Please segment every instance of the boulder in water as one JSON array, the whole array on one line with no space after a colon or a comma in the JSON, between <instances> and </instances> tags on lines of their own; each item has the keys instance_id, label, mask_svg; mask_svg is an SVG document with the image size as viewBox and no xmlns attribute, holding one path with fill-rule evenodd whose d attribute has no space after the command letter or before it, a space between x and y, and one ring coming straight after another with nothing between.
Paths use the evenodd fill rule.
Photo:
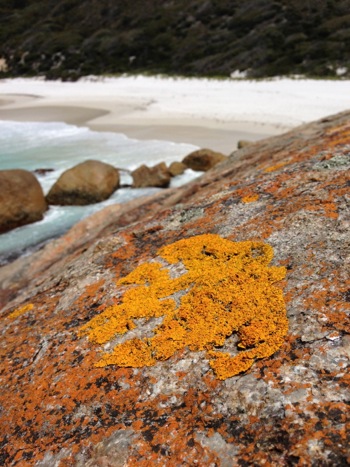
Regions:
<instances>
[{"instance_id":1,"label":"boulder in water","mask_svg":"<svg viewBox=\"0 0 350 467\"><path fill-rule=\"evenodd\" d=\"M47 204L41 187L37 179L31 172L20 169L4 170L0 171L0 233L8 231L16 227L37 221L43 219L43 214L47 208Z\"/></svg>"},{"instance_id":2,"label":"boulder in water","mask_svg":"<svg viewBox=\"0 0 350 467\"><path fill-rule=\"evenodd\" d=\"M221 153L213 151L209 149L201 149L193 152L187 155L182 161L185 166L193 170L198 171L207 171L219 163L227 159L227 157Z\"/></svg>"},{"instance_id":3,"label":"boulder in water","mask_svg":"<svg viewBox=\"0 0 350 467\"><path fill-rule=\"evenodd\" d=\"M252 144L253 144L253 142L248 140L239 140L237 143L237 147L238 149L242 149Z\"/></svg>"},{"instance_id":4,"label":"boulder in water","mask_svg":"<svg viewBox=\"0 0 350 467\"><path fill-rule=\"evenodd\" d=\"M133 182L133 188L155 187L163 188L168 187L170 182L171 176L169 170L164 162L151 167L144 165L141 166L132 172Z\"/></svg>"},{"instance_id":5,"label":"boulder in water","mask_svg":"<svg viewBox=\"0 0 350 467\"><path fill-rule=\"evenodd\" d=\"M86 205L100 202L110 197L113 192L119 187L120 183L119 171L111 165L95 160L87 160L64 172L55 183L50 190L46 198L49 204L60 205Z\"/></svg>"},{"instance_id":6,"label":"boulder in water","mask_svg":"<svg viewBox=\"0 0 350 467\"><path fill-rule=\"evenodd\" d=\"M185 171L187 168L187 166L181 162L175 161L171 163L168 170L173 177L175 176L182 175Z\"/></svg>"}]
</instances>

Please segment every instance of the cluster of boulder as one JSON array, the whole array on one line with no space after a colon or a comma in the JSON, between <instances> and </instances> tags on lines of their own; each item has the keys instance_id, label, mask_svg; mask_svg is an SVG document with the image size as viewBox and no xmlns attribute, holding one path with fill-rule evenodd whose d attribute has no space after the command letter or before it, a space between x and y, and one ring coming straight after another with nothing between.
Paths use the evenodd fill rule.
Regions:
<instances>
[{"instance_id":1,"label":"cluster of boulder","mask_svg":"<svg viewBox=\"0 0 350 467\"><path fill-rule=\"evenodd\" d=\"M86 205L100 202L109 198L120 186L120 177L119 170L112 165L95 160L87 160L65 171L54 184L45 197L42 189L35 175L29 171L18 169L0 171L0 234L16 227L40 220L49 205ZM180 162L173 162L169 167L163 162L151 167L143 165L131 172L133 188L156 187L165 188L169 186L172 177L183 174L185 170L189 168L196 171L205 172L228 157L222 154L206 149L200 149L189 154Z\"/></svg>"}]
</instances>

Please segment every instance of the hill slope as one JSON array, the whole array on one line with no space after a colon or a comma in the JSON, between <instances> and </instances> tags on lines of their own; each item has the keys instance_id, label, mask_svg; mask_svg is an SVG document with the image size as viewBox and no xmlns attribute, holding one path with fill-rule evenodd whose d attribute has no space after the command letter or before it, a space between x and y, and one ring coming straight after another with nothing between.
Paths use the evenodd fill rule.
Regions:
<instances>
[{"instance_id":1,"label":"hill slope","mask_svg":"<svg viewBox=\"0 0 350 467\"><path fill-rule=\"evenodd\" d=\"M331 76L350 68L350 0L248 0L243 2L239 0L135 0L128 2L120 0L25 0L0 0L1 29L0 34L0 56L6 59L9 73L13 75L44 74L50 77L76 78L81 75L122 72L137 72L144 71L196 75L219 75L228 76L235 70L246 71L248 75L254 77L293 73L323 76Z\"/></svg>"}]
</instances>

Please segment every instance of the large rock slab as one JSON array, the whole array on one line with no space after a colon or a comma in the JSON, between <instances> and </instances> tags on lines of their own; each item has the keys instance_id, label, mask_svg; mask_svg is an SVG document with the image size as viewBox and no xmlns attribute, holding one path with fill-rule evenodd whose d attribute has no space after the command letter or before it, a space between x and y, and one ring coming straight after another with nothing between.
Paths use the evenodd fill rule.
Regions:
<instances>
[{"instance_id":1,"label":"large rock slab","mask_svg":"<svg viewBox=\"0 0 350 467\"><path fill-rule=\"evenodd\" d=\"M8 231L16 227L37 221L43 219L43 214L46 210L47 206L41 186L35 176L29 171L18 169L6 170L0 171L0 233Z\"/></svg>"},{"instance_id":2,"label":"large rock slab","mask_svg":"<svg viewBox=\"0 0 350 467\"><path fill-rule=\"evenodd\" d=\"M227 159L227 157L221 153L213 151L209 149L199 149L189 154L183 159L182 163L187 167L193 170L198 171L207 171L212 168L219 163Z\"/></svg>"},{"instance_id":3,"label":"large rock slab","mask_svg":"<svg viewBox=\"0 0 350 467\"><path fill-rule=\"evenodd\" d=\"M7 279L0 281L4 299L0 322L1 342L1 391L2 463L9 466L190 465L348 465L349 438L349 285L350 250L349 239L349 158L350 112L304 126L282 136L261 141L236 152L228 160L184 187L166 190L105 220L95 239L92 218L86 243L76 242L68 251L66 242L57 261L17 282L8 270Z\"/></svg>"},{"instance_id":4,"label":"large rock slab","mask_svg":"<svg viewBox=\"0 0 350 467\"><path fill-rule=\"evenodd\" d=\"M94 160L87 160L64 172L51 188L46 197L49 204L66 205L85 205L100 202L110 197L113 192L118 188L120 183L119 172L116 168L109 164Z\"/></svg>"}]
</instances>

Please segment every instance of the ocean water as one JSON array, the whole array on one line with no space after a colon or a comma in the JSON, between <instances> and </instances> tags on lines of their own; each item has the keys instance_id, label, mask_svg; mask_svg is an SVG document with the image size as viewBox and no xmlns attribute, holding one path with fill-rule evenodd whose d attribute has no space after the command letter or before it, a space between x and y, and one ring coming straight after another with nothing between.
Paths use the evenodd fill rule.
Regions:
<instances>
[{"instance_id":1,"label":"ocean water","mask_svg":"<svg viewBox=\"0 0 350 467\"><path fill-rule=\"evenodd\" d=\"M193 145L154 140L142 141L131 139L122 134L107 132L95 132L85 128L58 122L47 123L0 121L0 170L19 168L33 171L37 169L54 169L44 175L36 175L43 188L45 194L64 171L87 159L96 159L113 165L118 168L132 170L143 164L153 165L163 161L168 164L174 161L181 161L184 156L198 148ZM156 188L134 189L126 187L118 189L109 199L103 202L87 206L50 206L42 221L21 227L0 235L0 266L22 254L26 254L38 248L49 239L59 236L80 220L110 204L123 203L140 196L146 196L161 190ZM171 186L179 186L186 183L200 174L188 169L183 175L172 179ZM131 184L131 176L126 172L121 172L121 184Z\"/></svg>"}]
</instances>

